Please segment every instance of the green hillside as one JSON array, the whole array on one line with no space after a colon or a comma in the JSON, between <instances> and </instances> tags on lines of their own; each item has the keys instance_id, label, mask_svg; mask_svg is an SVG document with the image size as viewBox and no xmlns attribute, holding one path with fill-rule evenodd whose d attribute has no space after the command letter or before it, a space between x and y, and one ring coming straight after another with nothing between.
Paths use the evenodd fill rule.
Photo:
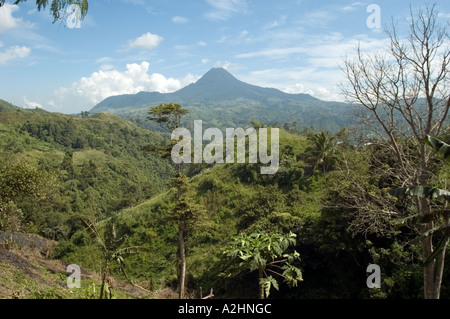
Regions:
<instances>
[{"instance_id":1,"label":"green hillside","mask_svg":"<svg viewBox=\"0 0 450 319\"><path fill-rule=\"evenodd\" d=\"M178 204L190 214L186 240L187 298L198 298L212 290L215 298L258 298L258 274L257 269L243 267L251 255L230 256L238 239L243 244L247 238L262 238L266 235L295 236L295 242L283 252L284 256L300 255L289 265L300 271L303 279L290 288L276 273L265 273L271 298L297 298L356 299L369 298L423 298L423 270L420 255L421 248L414 228L393 226L398 214L407 214L408 201L396 200L387 193L397 182L394 176L385 174L393 164L389 151L378 146L355 147L351 145L349 132L344 129L336 133L300 129L293 125L280 130L280 167L275 175L260 175L260 164L192 164L184 168L189 177L181 202L173 185L174 169L170 160L144 152L142 148L147 145L160 145L168 142L167 136L147 130L112 114L102 113L91 115L72 116L14 107L0 113L0 231L38 235L55 244L40 257L27 264L15 262L33 256L23 250L23 245L7 236L0 239L0 267L6 275L0 277L3 296L25 298L88 298L89 290L95 286L98 292L99 280L107 257L115 256L108 267L116 296L139 298L176 298L178 250ZM74 295L66 289L51 288L46 295L44 286L35 283L37 276L51 287L61 285L61 276L46 273L66 264L77 264L87 272L95 274L98 281L85 277L83 290ZM367 285L367 267L375 263L382 269L381 289L369 289ZM441 188L449 171L436 160L434 185ZM447 266L444 273L441 298L450 297L448 282L450 274ZM128 285L141 291L129 296L120 289ZM135 254L119 256L111 253L118 247ZM26 292L24 286L33 283L31 292ZM265 261L282 263L283 258ZM263 260L258 252L254 260ZM269 249L278 250L270 244Z\"/></svg>"},{"instance_id":2,"label":"green hillside","mask_svg":"<svg viewBox=\"0 0 450 319\"><path fill-rule=\"evenodd\" d=\"M3 100L0 100L0 112L17 112L26 111L22 109L13 105L12 104L7 102Z\"/></svg>"},{"instance_id":3,"label":"green hillside","mask_svg":"<svg viewBox=\"0 0 450 319\"><path fill-rule=\"evenodd\" d=\"M11 107L0 113L0 150L1 184L4 188L0 198L3 203L11 202L23 212L23 226L29 230L58 239L68 237L79 227L79 223L74 222L70 225L66 222L79 215L96 219L101 219L127 207L132 206L157 194L166 189L167 185L166 177L172 170L170 165L156 156L147 154L141 150L146 144L161 143L163 138L160 134L145 130L127 121L110 114L97 114L86 118ZM35 182L34 189L24 189L15 177L25 173Z\"/></svg>"},{"instance_id":4,"label":"green hillside","mask_svg":"<svg viewBox=\"0 0 450 319\"><path fill-rule=\"evenodd\" d=\"M190 179L185 200L198 209L194 227L187 240L188 289L191 297L198 298L201 291L206 292L212 288L217 298L256 298L258 289L257 273L248 271L232 277L226 275L236 262L224 255L224 248L230 245L232 238L239 234L249 234L262 231L273 233L295 233L297 237L296 249L300 254L301 261L297 264L302 270L304 281L291 289L280 281L279 291L272 289L271 298L421 298L421 266L418 260L411 262L410 256L418 253L419 246L408 244L414 235L405 229L402 237L393 236L396 232L389 219L368 221L354 212L352 194L362 187L374 196L386 197L385 193L376 185L384 182L370 172L375 169L368 164L367 159L377 155L370 149L355 149L346 142L345 135L339 135L341 142L337 148L335 160L326 173L322 173L316 157L311 137L295 135L280 130L280 169L276 175L259 175L259 164L219 164ZM169 287L176 288L177 226L172 213L177 191L172 189L134 207L124 209L114 217L118 232L128 236L128 244L148 247L149 252L125 258L126 269L129 276L149 289L155 291ZM88 233L83 231L74 235L70 241L63 241L56 247L57 256L91 269L99 268L100 250L90 242ZM372 263L378 263L384 271L382 289L369 290L366 285L366 266ZM358 228L360 223L372 223L361 232ZM379 237L381 231L389 235Z\"/></svg>"}]
</instances>

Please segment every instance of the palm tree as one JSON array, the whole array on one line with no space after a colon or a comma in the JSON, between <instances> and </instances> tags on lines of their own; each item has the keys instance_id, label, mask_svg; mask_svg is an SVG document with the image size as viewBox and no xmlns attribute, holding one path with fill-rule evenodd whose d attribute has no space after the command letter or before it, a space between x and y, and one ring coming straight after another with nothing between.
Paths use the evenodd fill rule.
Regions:
<instances>
[{"instance_id":1,"label":"palm tree","mask_svg":"<svg viewBox=\"0 0 450 319\"><path fill-rule=\"evenodd\" d=\"M106 282L110 283L109 273L110 271L110 264L115 261L118 265L120 270L125 276L128 279L124 266L125 266L123 256L127 254L143 252L148 252L147 248L139 246L133 246L120 248L127 239L126 235L119 237L117 237L113 220L108 220L102 237L100 233L93 222L89 221L85 221L85 223L97 240L103 253L104 263L100 293L99 299L103 299L106 294L105 291ZM113 297L111 284L108 285L110 299Z\"/></svg>"},{"instance_id":2,"label":"palm tree","mask_svg":"<svg viewBox=\"0 0 450 319\"><path fill-rule=\"evenodd\" d=\"M311 150L312 156L315 162L315 170L319 165L322 167L322 171L323 175L329 170L332 164L335 159L335 155L337 147L336 137L331 135L331 133L327 131L315 134L310 137L311 143L312 141Z\"/></svg>"}]
</instances>

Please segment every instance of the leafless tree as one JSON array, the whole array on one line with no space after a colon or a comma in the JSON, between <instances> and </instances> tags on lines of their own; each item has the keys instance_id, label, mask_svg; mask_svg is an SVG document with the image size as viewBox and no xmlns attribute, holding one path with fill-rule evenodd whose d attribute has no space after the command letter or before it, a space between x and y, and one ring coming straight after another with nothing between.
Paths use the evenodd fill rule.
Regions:
<instances>
[{"instance_id":1,"label":"leafless tree","mask_svg":"<svg viewBox=\"0 0 450 319\"><path fill-rule=\"evenodd\" d=\"M432 150L424 142L427 135L439 136L443 128L450 106L449 66L450 58L450 39L447 30L449 25L440 23L436 5L432 4L423 8L410 10L409 28L406 36L401 37L398 25L393 20L386 32L389 40L389 44L386 51L381 53L365 53L358 47L354 58L345 59L342 69L346 75L347 84L341 87L348 101L354 104L356 112L366 130L376 137L377 142L390 149L395 160L395 165L390 173L395 175L396 179L405 186L416 185L428 185L432 176ZM424 295L426 299L439 297L445 254L445 248L438 258L424 268ZM422 256L425 261L433 252L433 238L432 235L422 238ZM431 207L428 199L417 199L417 211L425 216L430 215ZM420 232L424 233L434 228L433 221L420 224Z\"/></svg>"}]
</instances>

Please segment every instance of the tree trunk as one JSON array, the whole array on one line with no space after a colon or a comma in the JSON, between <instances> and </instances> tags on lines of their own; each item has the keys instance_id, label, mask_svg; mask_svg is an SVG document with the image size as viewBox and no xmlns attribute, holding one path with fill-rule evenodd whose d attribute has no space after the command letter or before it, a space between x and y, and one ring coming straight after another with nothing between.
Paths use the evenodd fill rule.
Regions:
<instances>
[{"instance_id":1,"label":"tree trunk","mask_svg":"<svg viewBox=\"0 0 450 319\"><path fill-rule=\"evenodd\" d=\"M436 257L435 266L435 273L433 294L432 298L435 299L439 299L440 297L440 292L441 288L444 265L446 249L444 248L437 258Z\"/></svg>"},{"instance_id":2,"label":"tree trunk","mask_svg":"<svg viewBox=\"0 0 450 319\"><path fill-rule=\"evenodd\" d=\"M100 290L100 295L99 299L103 299L104 293L105 284L107 277L107 275L109 271L109 263L107 262L105 266L105 268L102 277L102 282Z\"/></svg>"},{"instance_id":3,"label":"tree trunk","mask_svg":"<svg viewBox=\"0 0 450 319\"><path fill-rule=\"evenodd\" d=\"M439 299L443 273L443 269L445 257L445 248L443 254L439 254L439 256L424 267L423 273L424 279L424 299ZM433 243L433 234L430 234L422 239L422 261L425 262L430 257L434 250ZM429 199L421 198L418 202L419 211L422 215L427 216L431 214L431 209ZM419 229L422 234L434 228L434 223L432 220L431 222L422 224ZM420 185L428 185L428 179L423 177L427 175L423 173Z\"/></svg>"},{"instance_id":4,"label":"tree trunk","mask_svg":"<svg viewBox=\"0 0 450 319\"><path fill-rule=\"evenodd\" d=\"M439 269L443 267L445 252L444 248L444 256L437 258L424 267L424 299L439 299L443 271ZM425 145L421 145L420 154L422 163L420 167L421 171L419 178L419 185L428 185L429 181L429 175L427 167L427 156L425 148ZM431 234L422 239L422 261L425 262L430 257L434 250L433 243L433 235ZM429 216L431 213L431 209L429 200L425 198L418 199L418 208L420 213L424 216ZM432 220L431 222L422 224L420 228L419 228L422 234L434 228L434 223Z\"/></svg>"},{"instance_id":5,"label":"tree trunk","mask_svg":"<svg viewBox=\"0 0 450 319\"><path fill-rule=\"evenodd\" d=\"M433 299L433 291L438 287L435 287L435 261L433 261L426 266L424 266L424 298L427 299ZM425 262L432 253L433 251L432 239L432 235L428 235L422 239L422 261ZM421 234L431 229L433 223L426 223L421 228Z\"/></svg>"},{"instance_id":6,"label":"tree trunk","mask_svg":"<svg viewBox=\"0 0 450 319\"><path fill-rule=\"evenodd\" d=\"M180 220L179 223L179 231L178 235L179 249L179 299L184 299L185 297L185 293L186 271L186 263L185 240L185 225L184 220Z\"/></svg>"},{"instance_id":7,"label":"tree trunk","mask_svg":"<svg viewBox=\"0 0 450 319\"><path fill-rule=\"evenodd\" d=\"M181 215L178 224L178 235L179 257L179 267L178 271L179 291L179 299L184 299L185 297L186 270L186 260L185 237L185 229L186 227L184 218ZM177 200L180 201L182 197L182 190L180 186L178 186L177 191ZM181 173L181 164L177 164L177 169L178 177Z\"/></svg>"},{"instance_id":8,"label":"tree trunk","mask_svg":"<svg viewBox=\"0 0 450 319\"><path fill-rule=\"evenodd\" d=\"M261 280L263 277L264 273L264 269L262 268L260 268L259 271L258 281L259 285L259 299L264 299L264 285L262 281Z\"/></svg>"},{"instance_id":9,"label":"tree trunk","mask_svg":"<svg viewBox=\"0 0 450 319\"><path fill-rule=\"evenodd\" d=\"M446 250L446 246L442 251L437 257L435 261L435 271L434 284L433 295L433 299L439 299L440 297L440 291L442 283L442 279L443 275L445 260ZM448 216L444 218L445 225L450 225L450 216L449 218Z\"/></svg>"}]
</instances>

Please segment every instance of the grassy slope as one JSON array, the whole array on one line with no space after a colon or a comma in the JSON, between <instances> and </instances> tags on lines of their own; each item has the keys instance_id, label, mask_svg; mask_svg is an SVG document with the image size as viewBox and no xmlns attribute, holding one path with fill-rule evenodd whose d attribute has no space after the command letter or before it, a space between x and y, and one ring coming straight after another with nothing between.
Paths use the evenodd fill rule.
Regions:
<instances>
[{"instance_id":1,"label":"grassy slope","mask_svg":"<svg viewBox=\"0 0 450 319\"><path fill-rule=\"evenodd\" d=\"M216 166L192 179L188 198L205 210L189 239L188 264L191 286L195 286L212 272L219 261L221 249L227 244L231 236L248 227L240 225L243 212L241 207L252 207L252 202L257 200L260 194L271 196L271 191L275 192L278 210L266 218L261 218L261 223L253 227L271 227L276 224L301 225L318 214L318 199L321 195L320 185L300 185L302 189L306 187L308 191L301 190L293 191L293 185L283 185L282 180L271 181L269 177L258 176L260 165L256 164L250 169L240 165L226 164ZM122 210L118 216L122 227L121 231L129 235L128 245L145 245L151 249L150 253L126 257L127 271L131 277L153 290L176 285L176 225L170 218L171 204L175 193L171 190L133 207ZM51 139L44 139L22 132L20 128L31 119L36 122L43 121L47 122L69 120L69 116L42 113L34 111L22 111L14 113L3 113L0 122L0 143L6 146L0 153L0 159L4 159L13 153L17 157L23 157L35 162L44 159L57 163L62 161L66 148L56 143ZM130 146L118 136L112 136L104 129L105 124L139 132L147 132L124 120L110 114L103 113L94 115L86 119L70 117L76 124L78 134L86 137L90 130L105 148L75 149L73 160L76 167L90 160L103 167L112 163L118 165L134 153L121 154L117 152ZM85 232L80 232L72 238L70 243L60 248L58 254L70 263L76 263L86 269L95 270L100 269L101 254ZM296 155L303 153L307 145L305 138L280 131L280 168L276 178L286 177L288 181L293 168L303 166L296 159ZM293 196L300 192L303 199L285 204L285 196ZM168 180L171 173L167 170L158 172L158 177ZM140 164L130 161L133 170L139 169ZM245 171L251 176L247 180L242 178Z\"/></svg>"},{"instance_id":2,"label":"grassy slope","mask_svg":"<svg viewBox=\"0 0 450 319\"><path fill-rule=\"evenodd\" d=\"M280 209L247 229L254 227L277 227L284 232L283 225L299 227L318 214L319 209L318 200L322 195L320 185L309 186L309 190L304 192L287 187L271 185L270 176L264 182L257 179L250 182L242 181L238 169L239 165L231 164L220 164L191 179L187 197L204 210L196 224L195 230L188 239L188 272L190 276L191 288L196 289L214 270L220 261L221 251L229 242L230 237L245 229L240 224L243 205L252 205L252 201L262 193L270 195L272 190L278 192L274 195L281 204ZM122 210L118 215L118 224L122 224L122 231L130 236L128 245L143 245L150 248L150 253L127 257L126 261L128 274L137 280L150 281L150 289L160 289L168 285L176 285L176 270L175 266L177 243L176 245L177 231L176 224L170 220L171 204L175 195L173 189L139 205ZM306 139L280 130L281 165L278 173L288 172L285 165L302 165L294 159L296 154L302 153L306 146ZM94 266L85 253L85 248L78 247L67 255L65 259L80 263L87 267ZM284 204L284 199L298 192L302 192L302 200ZM284 149L288 144L294 148L289 156ZM255 164L259 173L260 164Z\"/></svg>"},{"instance_id":3,"label":"grassy slope","mask_svg":"<svg viewBox=\"0 0 450 319\"><path fill-rule=\"evenodd\" d=\"M148 198L166 188L164 177L171 171L170 164L153 155L145 154L140 147L153 143L158 144L163 140L161 135L141 128L125 120L113 115L104 113L96 114L86 118L46 112L42 110L28 110L16 107L0 99L0 166L23 161L40 169L54 170L59 178L67 174L60 168L66 151L73 151L73 167L81 179L83 164L93 161L97 168L94 184L81 191L83 196L98 198L90 201L89 211L113 213L105 208L113 200L120 201L129 194L133 200ZM0 242L0 298L88 298L88 285L94 282L98 287L98 276L82 281L82 289L71 293L64 289L60 290L65 274L66 262L44 258L38 251L29 251L14 242ZM57 132L52 135L46 131L42 134L42 129L49 125L58 128L66 128L69 122L71 126L73 143L78 136L86 141L85 146L81 148L74 148L69 145L63 145L60 140L61 134ZM63 219L70 215L65 211L59 211L59 206L45 214L59 216ZM62 187L60 197L71 185L79 185L79 180L75 183L61 182ZM27 124L39 127L39 134L33 134L27 131ZM86 214L85 210L72 211L81 215ZM100 267L94 267L90 270L99 271ZM134 297L141 295L135 293ZM121 297L126 297L122 292Z\"/></svg>"},{"instance_id":4,"label":"grassy slope","mask_svg":"<svg viewBox=\"0 0 450 319\"><path fill-rule=\"evenodd\" d=\"M83 119L78 117L35 110L26 110L17 108L17 112L0 112L0 166L17 161L24 160L28 163L48 167L59 172L62 177L61 166L66 151L73 152L73 165L78 175L76 179L80 180L83 176L82 168L85 163L93 162L97 167L93 181L89 185L95 190L94 195L110 197L114 194L116 198L110 199L119 201L123 199L122 192L128 191L132 202L150 197L164 190L166 186L164 178L171 170L170 164L162 160L157 156L144 153L141 148L148 144L159 144L163 139L161 135L141 128L125 120L111 114L101 113ZM104 205L100 209L104 211L110 206Z\"/></svg>"}]
</instances>

